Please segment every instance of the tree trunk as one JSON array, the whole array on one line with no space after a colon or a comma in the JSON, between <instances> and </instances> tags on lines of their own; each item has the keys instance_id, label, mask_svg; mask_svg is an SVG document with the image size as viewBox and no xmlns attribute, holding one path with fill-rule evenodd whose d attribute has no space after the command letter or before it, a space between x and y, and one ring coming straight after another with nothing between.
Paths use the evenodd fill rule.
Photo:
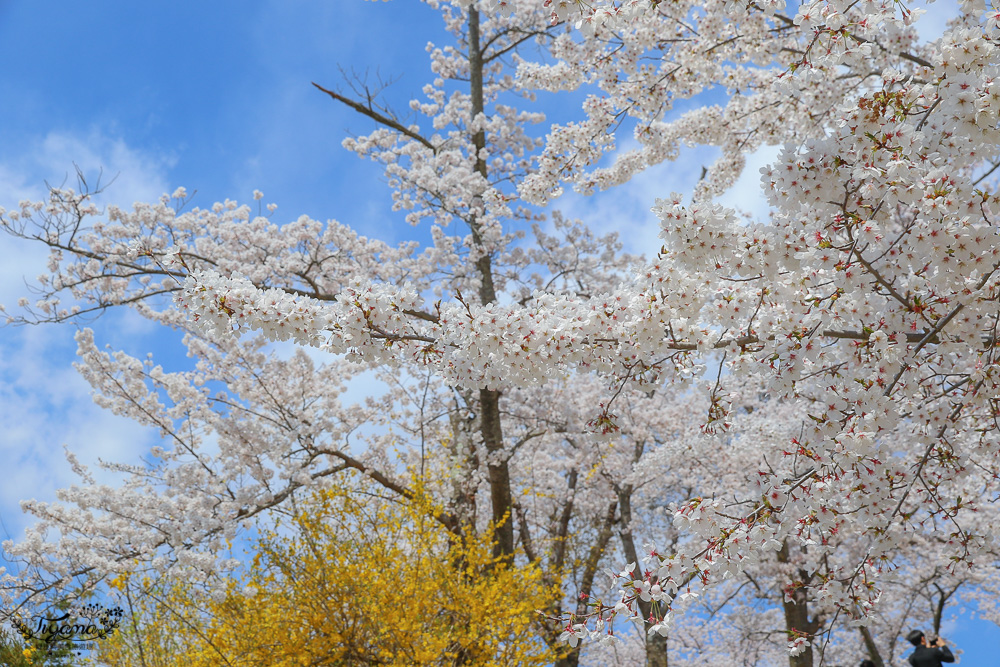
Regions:
<instances>
[{"instance_id":1,"label":"tree trunk","mask_svg":"<svg viewBox=\"0 0 1000 667\"><path fill-rule=\"evenodd\" d=\"M579 663L581 646L578 644L577 646L571 648L569 653L560 657L553 663L555 667L578 667Z\"/></svg>"},{"instance_id":2,"label":"tree trunk","mask_svg":"<svg viewBox=\"0 0 1000 667\"><path fill-rule=\"evenodd\" d=\"M452 478L451 486L453 512L458 522L458 531L463 535L474 535L476 531L477 506L476 499L477 484L475 481L480 465L476 451L476 442L477 430L474 424L462 416L474 405L473 399L474 393L470 391L462 391L462 396L465 401L465 407L456 403L455 409L450 416L450 423L453 436L450 448L453 464L460 472Z\"/></svg>"},{"instance_id":3,"label":"tree trunk","mask_svg":"<svg viewBox=\"0 0 1000 667\"><path fill-rule=\"evenodd\" d=\"M668 649L667 638L655 633L652 635L647 635L645 640L646 658L646 667L668 667Z\"/></svg>"},{"instance_id":4,"label":"tree trunk","mask_svg":"<svg viewBox=\"0 0 1000 667\"><path fill-rule=\"evenodd\" d=\"M863 638L867 653L876 667L885 667L885 663L881 656L876 644L868 627L860 626L859 630Z\"/></svg>"},{"instance_id":5,"label":"tree trunk","mask_svg":"<svg viewBox=\"0 0 1000 667\"><path fill-rule=\"evenodd\" d=\"M650 617L654 610L651 602L642 601L640 597L637 601L643 621L644 640L646 656L645 661L646 667L668 667L668 649L667 638L655 633L650 635L648 631L652 625L649 621ZM621 526L619 531L624 553L627 560L635 563L639 568L639 562L632 533L631 496L633 489L632 484L628 484L616 489L621 510ZM636 459L641 454L641 450L637 450Z\"/></svg>"},{"instance_id":6,"label":"tree trunk","mask_svg":"<svg viewBox=\"0 0 1000 667\"><path fill-rule=\"evenodd\" d=\"M578 472L575 468L569 471L567 482L568 497L561 511L554 532L556 536L553 549L551 573L557 576L561 573L565 562L566 548L566 542L575 499L575 492L578 479ZM579 647L569 649L567 653L555 661L554 667L577 667L579 660ZM550 646L560 648L558 638L562 631L558 626L544 639ZM550 609L551 614L560 614L560 602L557 598L553 603ZM546 580L550 585L555 582L551 580Z\"/></svg>"},{"instance_id":7,"label":"tree trunk","mask_svg":"<svg viewBox=\"0 0 1000 667\"><path fill-rule=\"evenodd\" d=\"M583 576L580 589L584 594L592 590L593 584L601 558L611 538L618 502L614 501L608 507L605 518L596 542L592 545L585 563ZM568 652L558 659L555 663L555 667L578 667L580 655L581 643L575 647L571 647ZM577 604L577 614L582 616L586 611L586 600L581 598ZM557 634L561 634L561 628Z\"/></svg>"},{"instance_id":8,"label":"tree trunk","mask_svg":"<svg viewBox=\"0 0 1000 667\"><path fill-rule=\"evenodd\" d=\"M494 529L494 556L502 557L509 562L514 552L514 520L508 463L503 451L503 439L499 408L500 391L482 389L480 393L480 401L482 433L487 452L487 464Z\"/></svg>"},{"instance_id":9,"label":"tree trunk","mask_svg":"<svg viewBox=\"0 0 1000 667\"><path fill-rule=\"evenodd\" d=\"M494 555L511 562L514 551L514 521L508 463L503 451L503 433L499 407L501 391L483 388L480 392L481 432L488 456L487 463L494 529ZM483 74L483 61L480 40L479 13L474 7L470 7L468 24L471 112L470 122L484 111ZM494 303L496 298L492 274L491 255L479 247L482 252L476 263L481 282L480 289L480 299L483 304ZM478 131L472 137L475 150L476 169L485 180L488 176L487 165L481 153L485 146L485 131ZM481 246L481 231L476 216L474 204L469 223L474 245ZM481 198L477 197L477 203L481 203Z\"/></svg>"},{"instance_id":10,"label":"tree trunk","mask_svg":"<svg viewBox=\"0 0 1000 667\"><path fill-rule=\"evenodd\" d=\"M789 667L813 667L814 661L813 643L818 624L815 619L809 620L808 591L804 586L811 578L808 572L798 569L799 580L791 585L790 596L783 595L783 606L786 628L790 640L799 634L806 634L811 644L799 655L789 656ZM778 553L778 562L783 563L790 563L789 547L786 539Z\"/></svg>"},{"instance_id":11,"label":"tree trunk","mask_svg":"<svg viewBox=\"0 0 1000 667\"><path fill-rule=\"evenodd\" d=\"M944 590L936 582L933 585L938 592L938 596L933 611L933 634L934 638L940 637L940 629L943 618L943 613L946 607L948 601L957 591L961 586L961 582L948 591Z\"/></svg>"}]
</instances>

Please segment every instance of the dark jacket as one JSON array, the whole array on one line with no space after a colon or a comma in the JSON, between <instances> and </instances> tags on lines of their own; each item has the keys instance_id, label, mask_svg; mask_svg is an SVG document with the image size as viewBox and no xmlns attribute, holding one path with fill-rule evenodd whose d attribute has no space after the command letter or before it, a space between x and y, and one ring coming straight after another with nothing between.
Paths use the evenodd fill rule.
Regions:
<instances>
[{"instance_id":1,"label":"dark jacket","mask_svg":"<svg viewBox=\"0 0 1000 667\"><path fill-rule=\"evenodd\" d=\"M918 646L908 658L910 664L914 667L941 667L941 663L951 663L955 662L955 658L947 646L939 648L933 647Z\"/></svg>"}]
</instances>

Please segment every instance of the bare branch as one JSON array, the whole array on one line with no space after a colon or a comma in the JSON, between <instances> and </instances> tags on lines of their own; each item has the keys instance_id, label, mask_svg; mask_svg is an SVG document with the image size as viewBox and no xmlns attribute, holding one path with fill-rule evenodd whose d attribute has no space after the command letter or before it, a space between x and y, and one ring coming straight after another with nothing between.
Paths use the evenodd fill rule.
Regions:
<instances>
[{"instance_id":1,"label":"bare branch","mask_svg":"<svg viewBox=\"0 0 1000 667\"><path fill-rule=\"evenodd\" d=\"M427 139L421 135L406 127L396 120L376 110L370 102L368 106L343 96L312 81L313 86L330 96L335 100L376 121L377 123L394 130L419 142L436 153L438 148Z\"/></svg>"}]
</instances>

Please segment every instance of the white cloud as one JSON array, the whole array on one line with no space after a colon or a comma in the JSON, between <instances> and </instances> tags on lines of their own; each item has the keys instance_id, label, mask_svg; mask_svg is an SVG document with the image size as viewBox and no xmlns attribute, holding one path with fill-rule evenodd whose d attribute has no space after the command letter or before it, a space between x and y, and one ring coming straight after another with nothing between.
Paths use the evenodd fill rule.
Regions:
<instances>
[{"instance_id":1,"label":"white cloud","mask_svg":"<svg viewBox=\"0 0 1000 667\"><path fill-rule=\"evenodd\" d=\"M83 137L55 131L30 143L21 155L7 156L0 164L0 206L9 210L15 208L21 200L43 200L47 192L47 185L77 188L75 166L80 168L91 187L96 187L99 181L107 189L95 199L99 205L115 204L129 206L138 201L152 201L169 190L166 172L173 164L173 158L152 155L128 146L124 140L93 131ZM23 279L31 281L44 270L48 253L41 244L23 241L0 233L0 303L12 309L19 297L28 295Z\"/></svg>"},{"instance_id":2,"label":"white cloud","mask_svg":"<svg viewBox=\"0 0 1000 667\"><path fill-rule=\"evenodd\" d=\"M31 327L5 330L0 345L0 423L6 424L0 443L0 458L6 467L4 483L0 488L0 513L8 529L15 537L31 519L20 514L19 501L26 499L53 500L56 490L79 482L67 463L62 449L65 444L84 465L93 466L98 459L135 462L147 451L156 435L142 426L97 407L92 401L89 386L70 365L75 344L69 327ZM92 469L98 482L112 482L115 475Z\"/></svg>"},{"instance_id":3,"label":"white cloud","mask_svg":"<svg viewBox=\"0 0 1000 667\"><path fill-rule=\"evenodd\" d=\"M718 158L718 148L700 146L696 148L683 148L677 160L654 166L641 173L622 186L587 197L574 193L567 194L556 204L567 216L581 219L598 233L614 230L618 231L626 252L645 255L647 259L653 257L662 245L659 220L651 211L656 199L668 197L672 192L678 192L687 197L694 189L701 175L702 166L708 166ZM750 214L757 220L764 221L768 219L769 207L760 182L760 169L776 159L780 149L774 146L765 146L747 156L746 165L736 183L716 200L721 204ZM627 145L620 150L629 150Z\"/></svg>"},{"instance_id":4,"label":"white cloud","mask_svg":"<svg viewBox=\"0 0 1000 667\"><path fill-rule=\"evenodd\" d=\"M89 385L72 368L76 349L71 326L48 326L0 329L0 422L6 425L0 438L0 458L6 466L4 482L0 487L0 516L15 539L31 520L20 513L18 502L27 498L54 500L55 490L78 482L64 458L62 445L67 445L86 466L100 459L136 462L157 437L152 431L97 407L91 398ZM168 190L166 173L173 160L134 149L123 140L94 131L84 136L54 131L30 143L21 155L6 155L0 165L0 206L11 209L22 199L39 200L46 196L46 185L76 187L75 164L83 171L91 185L96 185L97 174L103 170L102 185L114 181L97 200L102 206L111 203L128 206L134 202L154 200ZM30 296L24 283L45 271L47 252L43 245L0 234L0 299L12 312L19 297ZM146 330L130 317L118 317L114 322L131 330ZM99 481L111 481L110 476L92 469Z\"/></svg>"},{"instance_id":5,"label":"white cloud","mask_svg":"<svg viewBox=\"0 0 1000 667\"><path fill-rule=\"evenodd\" d=\"M123 139L110 137L94 131L83 137L52 131L42 139L37 150L32 152L33 169L29 171L40 175L52 185L60 185L65 181L67 186L75 187L74 164L82 170L91 186L96 186L99 174L101 184L109 187L96 201L103 204L115 203L121 206L129 206L136 202L154 201L161 195L170 191L165 172L177 162L173 156L154 156L130 147Z\"/></svg>"},{"instance_id":6,"label":"white cloud","mask_svg":"<svg viewBox=\"0 0 1000 667\"><path fill-rule=\"evenodd\" d=\"M776 161L780 148L776 146L764 146L746 156L746 164L738 179L717 201L721 204L751 214L756 221L767 221L770 208L761 185L760 169L770 163Z\"/></svg>"},{"instance_id":7,"label":"white cloud","mask_svg":"<svg viewBox=\"0 0 1000 667\"><path fill-rule=\"evenodd\" d=\"M692 192L701 174L702 166L709 166L716 158L717 150L710 147L682 148L677 160L653 166L631 179L628 183L588 197L570 192L555 204L567 217L581 219L598 234L617 231L626 252L645 255L647 259L653 257L662 245L659 220L651 211L657 199L669 197L672 192L687 194ZM619 149L623 152L633 149L635 145L631 140Z\"/></svg>"},{"instance_id":8,"label":"white cloud","mask_svg":"<svg viewBox=\"0 0 1000 667\"><path fill-rule=\"evenodd\" d=\"M16 303L19 297L27 295L24 277L32 279L45 267L45 260L47 253L40 244L26 242L11 237L6 234L0 234L0 279L0 303L10 308ZM37 186L32 186L26 176L4 164L0 164L0 206L9 210L16 208L19 201L40 199L44 194L43 185L40 180Z\"/></svg>"}]
</instances>

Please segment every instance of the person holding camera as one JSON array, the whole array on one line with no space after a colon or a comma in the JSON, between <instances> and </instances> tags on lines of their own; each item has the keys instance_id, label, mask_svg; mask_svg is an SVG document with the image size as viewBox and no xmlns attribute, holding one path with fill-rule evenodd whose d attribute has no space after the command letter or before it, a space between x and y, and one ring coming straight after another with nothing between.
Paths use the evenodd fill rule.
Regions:
<instances>
[{"instance_id":1,"label":"person holding camera","mask_svg":"<svg viewBox=\"0 0 1000 667\"><path fill-rule=\"evenodd\" d=\"M907 635L907 639L916 647L913 653L907 658L912 667L941 667L942 663L955 663L955 658L943 639L939 637L929 643L923 632L919 630L913 630Z\"/></svg>"}]
</instances>

